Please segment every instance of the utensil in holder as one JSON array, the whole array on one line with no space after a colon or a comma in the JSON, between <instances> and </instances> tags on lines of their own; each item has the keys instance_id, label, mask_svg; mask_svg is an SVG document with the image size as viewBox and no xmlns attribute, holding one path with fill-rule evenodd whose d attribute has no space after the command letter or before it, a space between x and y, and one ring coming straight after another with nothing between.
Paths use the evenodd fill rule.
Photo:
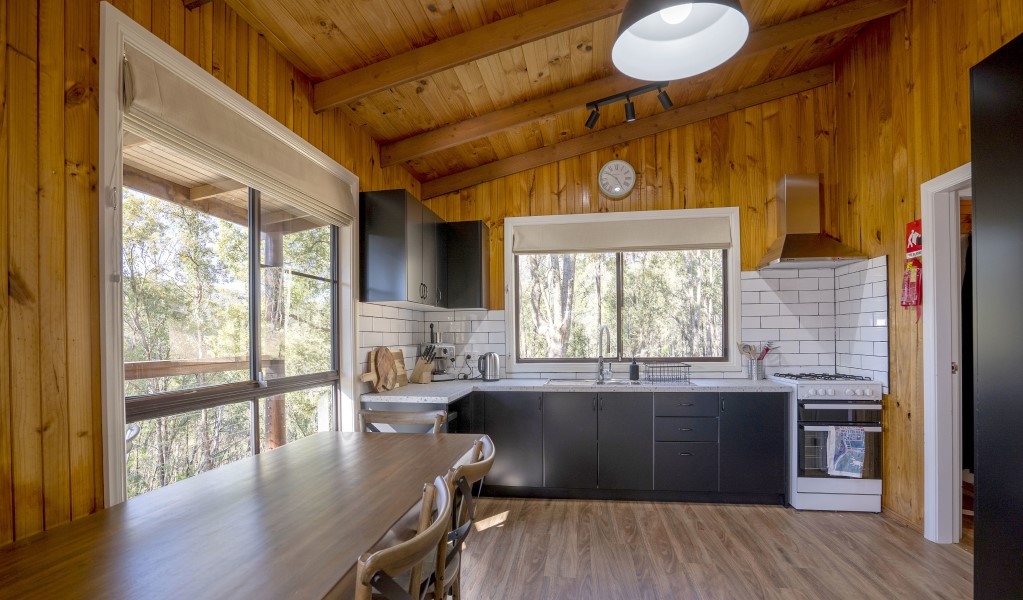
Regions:
<instances>
[{"instance_id":1,"label":"utensil in holder","mask_svg":"<svg viewBox=\"0 0 1023 600\"><path fill-rule=\"evenodd\" d=\"M764 364L763 360L752 359L747 362L749 380L758 381L766 379Z\"/></svg>"}]
</instances>

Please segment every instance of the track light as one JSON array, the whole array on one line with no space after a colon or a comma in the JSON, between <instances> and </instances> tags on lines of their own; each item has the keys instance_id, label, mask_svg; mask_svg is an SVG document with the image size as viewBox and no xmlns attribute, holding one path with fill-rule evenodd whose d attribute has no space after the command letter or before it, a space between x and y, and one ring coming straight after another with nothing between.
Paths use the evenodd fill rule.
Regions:
<instances>
[{"instance_id":1,"label":"track light","mask_svg":"<svg viewBox=\"0 0 1023 600\"><path fill-rule=\"evenodd\" d=\"M658 98L662 106L667 110L673 106L672 101L662 89L669 84L664 81L658 81L636 88L620 92L604 98L590 102L585 105L586 109L591 111L584 125L589 129L593 129L599 121L601 107L621 102L625 102L625 122L632 122L636 120L636 110L632 97L655 91L659 92Z\"/></svg>"},{"instance_id":2,"label":"track light","mask_svg":"<svg viewBox=\"0 0 1023 600\"><path fill-rule=\"evenodd\" d=\"M659 93L657 97L661 104L664 109L667 110L671 109L673 106L673 102L665 91L659 89Z\"/></svg>"}]
</instances>

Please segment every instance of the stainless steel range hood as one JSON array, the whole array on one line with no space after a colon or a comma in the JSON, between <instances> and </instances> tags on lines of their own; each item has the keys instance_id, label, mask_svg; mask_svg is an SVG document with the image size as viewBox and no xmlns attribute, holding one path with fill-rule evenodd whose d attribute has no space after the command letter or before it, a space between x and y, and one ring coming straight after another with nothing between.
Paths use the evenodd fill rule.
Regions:
<instances>
[{"instance_id":1,"label":"stainless steel range hood","mask_svg":"<svg viewBox=\"0 0 1023 600\"><path fill-rule=\"evenodd\" d=\"M842 243L822 231L822 206L820 190L820 176L816 174L800 174L796 175L785 175L778 183L776 207L779 235L758 265L758 269L799 269L832 268L868 259L864 254Z\"/></svg>"}]
</instances>

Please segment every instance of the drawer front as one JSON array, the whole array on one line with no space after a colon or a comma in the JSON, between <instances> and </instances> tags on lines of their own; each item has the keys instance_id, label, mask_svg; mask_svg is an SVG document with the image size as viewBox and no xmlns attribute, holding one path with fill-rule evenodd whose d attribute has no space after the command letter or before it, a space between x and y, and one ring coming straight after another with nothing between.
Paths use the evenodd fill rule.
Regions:
<instances>
[{"instance_id":1,"label":"drawer front","mask_svg":"<svg viewBox=\"0 0 1023 600\"><path fill-rule=\"evenodd\" d=\"M709 492L718 490L718 444L709 442L657 442L655 446L655 490L676 491Z\"/></svg>"},{"instance_id":2,"label":"drawer front","mask_svg":"<svg viewBox=\"0 0 1023 600\"><path fill-rule=\"evenodd\" d=\"M656 417L655 422L655 440L659 442L718 442L718 419L705 417Z\"/></svg>"},{"instance_id":3,"label":"drawer front","mask_svg":"<svg viewBox=\"0 0 1023 600\"><path fill-rule=\"evenodd\" d=\"M712 392L684 392L680 393L655 393L655 416L698 417L718 417L718 406L719 394Z\"/></svg>"}]
</instances>

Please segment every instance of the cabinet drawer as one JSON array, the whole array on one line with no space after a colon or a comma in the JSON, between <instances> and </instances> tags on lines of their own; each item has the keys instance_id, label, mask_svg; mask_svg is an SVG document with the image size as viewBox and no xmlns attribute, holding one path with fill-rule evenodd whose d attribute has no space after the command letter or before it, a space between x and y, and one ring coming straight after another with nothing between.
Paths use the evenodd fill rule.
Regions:
<instances>
[{"instance_id":1,"label":"cabinet drawer","mask_svg":"<svg viewBox=\"0 0 1023 600\"><path fill-rule=\"evenodd\" d=\"M712 392L684 392L680 393L655 393L655 416L704 417L718 417L718 404L719 394Z\"/></svg>"},{"instance_id":2,"label":"cabinet drawer","mask_svg":"<svg viewBox=\"0 0 1023 600\"><path fill-rule=\"evenodd\" d=\"M701 492L718 490L718 444L709 442L657 442L655 446L655 490Z\"/></svg>"},{"instance_id":3,"label":"cabinet drawer","mask_svg":"<svg viewBox=\"0 0 1023 600\"><path fill-rule=\"evenodd\" d=\"M705 417L656 417L655 422L655 440L659 442L718 442L718 419Z\"/></svg>"}]
</instances>

